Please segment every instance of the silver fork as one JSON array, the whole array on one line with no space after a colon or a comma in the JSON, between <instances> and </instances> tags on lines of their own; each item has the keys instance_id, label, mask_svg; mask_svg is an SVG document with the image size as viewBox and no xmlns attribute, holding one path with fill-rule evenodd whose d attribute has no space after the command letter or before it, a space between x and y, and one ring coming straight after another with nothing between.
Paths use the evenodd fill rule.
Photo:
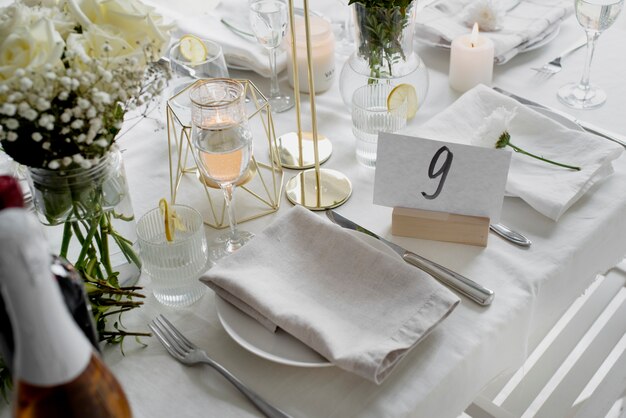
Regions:
<instances>
[{"instance_id":1,"label":"silver fork","mask_svg":"<svg viewBox=\"0 0 626 418\"><path fill-rule=\"evenodd\" d=\"M562 70L561 59L582 47L586 45L587 41L586 37L579 40L573 45L564 51L557 57L545 64L541 67L537 67L531 68L540 74L549 77L561 71Z\"/></svg>"},{"instance_id":2,"label":"silver fork","mask_svg":"<svg viewBox=\"0 0 626 418\"><path fill-rule=\"evenodd\" d=\"M216 370L231 383L266 416L272 418L289 418L289 415L272 406L254 392L248 388L237 378L222 366L210 358L203 350L198 348L179 332L163 315L159 315L148 325L171 356L180 362L188 366L201 363L208 364Z\"/></svg>"}]
</instances>

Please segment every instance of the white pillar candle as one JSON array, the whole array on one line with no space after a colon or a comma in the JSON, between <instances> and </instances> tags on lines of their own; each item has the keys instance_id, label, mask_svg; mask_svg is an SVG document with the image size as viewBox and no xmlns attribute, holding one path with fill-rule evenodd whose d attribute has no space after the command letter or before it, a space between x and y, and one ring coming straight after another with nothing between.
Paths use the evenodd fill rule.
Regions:
<instances>
[{"instance_id":1,"label":"white pillar candle","mask_svg":"<svg viewBox=\"0 0 626 418\"><path fill-rule=\"evenodd\" d=\"M315 16L310 16L310 25L311 47L313 71L313 77L316 93L320 93L329 89L333 82L335 74L335 60L334 49L335 41L331 26L327 21L322 18ZM305 93L309 92L306 43L304 19L297 19L295 26L296 42L296 49L299 83L301 92ZM291 35L286 36L288 56L288 76L289 84L294 88L293 74L291 39Z\"/></svg>"},{"instance_id":2,"label":"white pillar candle","mask_svg":"<svg viewBox=\"0 0 626 418\"><path fill-rule=\"evenodd\" d=\"M492 81L494 57L494 44L489 38L479 35L478 30L478 25L475 23L471 34L463 35L453 40L451 47L449 77L449 86L460 92L464 92L479 84L489 85Z\"/></svg>"}]
</instances>

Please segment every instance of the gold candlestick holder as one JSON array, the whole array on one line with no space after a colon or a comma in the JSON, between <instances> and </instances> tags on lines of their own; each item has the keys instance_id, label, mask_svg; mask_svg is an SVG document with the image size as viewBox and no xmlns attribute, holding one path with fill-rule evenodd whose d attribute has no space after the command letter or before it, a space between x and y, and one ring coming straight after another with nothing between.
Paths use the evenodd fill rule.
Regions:
<instances>
[{"instance_id":1,"label":"gold candlestick holder","mask_svg":"<svg viewBox=\"0 0 626 418\"><path fill-rule=\"evenodd\" d=\"M315 141L313 132L302 130L301 116L300 98L295 25L295 17L294 13L293 2L289 2L289 12L291 44L293 72L294 91L296 112L296 120L297 130L294 132L289 132L278 137L278 143L280 162L282 166L290 169L305 169L314 167L317 161L322 164L329 159L332 153L332 142L325 136L318 133ZM306 22L307 38L307 43L309 36L308 22ZM307 59L311 56L309 47L307 45ZM311 90L309 94L314 95L314 91ZM309 80L312 76L309 71ZM317 145L313 144L317 140Z\"/></svg>"},{"instance_id":2,"label":"gold candlestick holder","mask_svg":"<svg viewBox=\"0 0 626 418\"><path fill-rule=\"evenodd\" d=\"M313 169L302 171L288 181L286 185L286 196L292 203L301 205L312 210L323 210L339 206L347 201L352 192L351 182L345 175L336 170L320 169L320 164L324 157L328 158L330 154L326 155L321 153L326 142L318 136L315 100L315 94L310 35L310 25L308 0L304 0L303 6L305 26L307 65L312 128L311 140L306 142L312 149ZM291 24L293 72L296 100L296 108L298 128L298 162L304 163L304 143L301 129L299 97L299 84L295 32L293 0L289 0L289 16Z\"/></svg>"},{"instance_id":3,"label":"gold candlestick holder","mask_svg":"<svg viewBox=\"0 0 626 418\"><path fill-rule=\"evenodd\" d=\"M206 224L214 228L221 229L229 226L224 196L218 185L202 175L192 149L193 143L191 134L190 111L177 103L184 102L193 84L191 84L167 100L166 111L167 115L169 167L170 179L170 203L184 203L196 208L200 211ZM254 133L263 130L266 141L255 141L255 148L248 171L236 185L244 193L238 192L237 222L241 223L273 213L279 209L283 186L283 171L278 158L278 150L271 111L266 98L250 80L236 80L244 84L246 97L250 97L247 110L248 120ZM256 155L269 155L269 162L258 161ZM208 205L202 205L203 201L208 201Z\"/></svg>"}]
</instances>

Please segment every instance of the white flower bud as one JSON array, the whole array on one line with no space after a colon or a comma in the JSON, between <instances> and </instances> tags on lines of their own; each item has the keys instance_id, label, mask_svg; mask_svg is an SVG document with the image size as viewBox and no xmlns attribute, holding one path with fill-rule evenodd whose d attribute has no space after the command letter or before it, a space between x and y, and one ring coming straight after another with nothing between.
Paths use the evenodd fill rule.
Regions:
<instances>
[{"instance_id":1,"label":"white flower bud","mask_svg":"<svg viewBox=\"0 0 626 418\"><path fill-rule=\"evenodd\" d=\"M65 166L69 166L72 162L72 158L70 157L64 157L62 160L62 164Z\"/></svg>"},{"instance_id":2,"label":"white flower bud","mask_svg":"<svg viewBox=\"0 0 626 418\"><path fill-rule=\"evenodd\" d=\"M36 142L40 142L43 138L43 136L38 132L34 132L31 136L32 140Z\"/></svg>"},{"instance_id":3,"label":"white flower bud","mask_svg":"<svg viewBox=\"0 0 626 418\"><path fill-rule=\"evenodd\" d=\"M18 139L18 135L15 132L11 131L7 133L6 137L7 141L12 142L16 141Z\"/></svg>"},{"instance_id":4,"label":"white flower bud","mask_svg":"<svg viewBox=\"0 0 626 418\"><path fill-rule=\"evenodd\" d=\"M42 144L42 148L45 150L49 150L51 146L50 142L45 142Z\"/></svg>"},{"instance_id":5,"label":"white flower bud","mask_svg":"<svg viewBox=\"0 0 626 418\"><path fill-rule=\"evenodd\" d=\"M49 162L48 167L49 169L56 170L60 168L60 165L58 161L56 160L51 160L53 161Z\"/></svg>"}]
</instances>

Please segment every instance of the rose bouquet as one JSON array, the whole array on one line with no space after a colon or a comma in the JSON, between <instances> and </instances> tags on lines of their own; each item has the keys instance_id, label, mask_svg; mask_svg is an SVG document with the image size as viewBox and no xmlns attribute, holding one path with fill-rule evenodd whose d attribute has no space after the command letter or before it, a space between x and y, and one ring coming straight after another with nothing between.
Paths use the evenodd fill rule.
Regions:
<instances>
[{"instance_id":1,"label":"rose bouquet","mask_svg":"<svg viewBox=\"0 0 626 418\"><path fill-rule=\"evenodd\" d=\"M120 287L120 270L111 259L116 250L128 264L134 265L137 278L140 262L133 248L133 241L123 235L115 224L132 222L132 212L121 210L121 204L129 205L128 191L115 139L122 126L125 113L155 97L166 84L167 68L157 63L169 41L169 27L153 9L136 0L18 0L13 4L0 10L0 143L5 153L28 168L30 185L36 209L43 223L64 226L60 255L69 259L85 279L101 339L118 343L125 334L115 322L113 332L104 330L105 318L140 305L131 299L137 295L135 286ZM79 244L75 259L69 256L70 242Z\"/></svg>"}]
</instances>

